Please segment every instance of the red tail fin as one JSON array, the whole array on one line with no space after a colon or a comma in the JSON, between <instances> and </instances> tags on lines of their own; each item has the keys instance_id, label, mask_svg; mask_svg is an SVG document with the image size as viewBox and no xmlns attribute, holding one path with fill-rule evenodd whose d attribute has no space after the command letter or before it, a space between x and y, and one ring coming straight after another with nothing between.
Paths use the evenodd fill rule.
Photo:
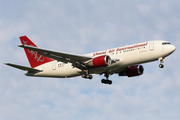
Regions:
<instances>
[{"instance_id":1,"label":"red tail fin","mask_svg":"<svg viewBox=\"0 0 180 120\"><path fill-rule=\"evenodd\" d=\"M41 55L37 54L38 53L31 50L25 49L24 49L30 64L32 68L34 68L38 66L48 62L53 61L51 58L45 57ZM21 36L20 39L22 44L27 45L28 45L32 46L37 47L27 36Z\"/></svg>"}]
</instances>

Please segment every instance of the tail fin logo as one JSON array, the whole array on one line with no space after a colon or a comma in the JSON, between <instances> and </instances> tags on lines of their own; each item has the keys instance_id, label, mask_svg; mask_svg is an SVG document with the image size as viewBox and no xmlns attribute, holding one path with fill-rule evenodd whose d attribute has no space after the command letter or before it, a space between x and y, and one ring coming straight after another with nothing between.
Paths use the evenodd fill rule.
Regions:
<instances>
[{"instance_id":1,"label":"tail fin logo","mask_svg":"<svg viewBox=\"0 0 180 120\"><path fill-rule=\"evenodd\" d=\"M39 62L44 62L44 56L43 55L39 55L39 56L38 58L38 53L28 49L28 51L33 57L33 54L35 59L37 62L41 61ZM24 45L29 45L26 43L29 41L25 41L23 40ZM37 47L35 46L31 44L31 45L28 46L30 46Z\"/></svg>"},{"instance_id":2,"label":"tail fin logo","mask_svg":"<svg viewBox=\"0 0 180 120\"><path fill-rule=\"evenodd\" d=\"M34 68L41 65L49 62L54 61L54 60L48 57L44 56L43 55L42 53L41 55L39 51L35 51L24 48L24 50L28 59L29 62L32 68ZM31 41L27 36L22 36L21 35L20 40L23 45L33 46L34 47L39 47Z\"/></svg>"}]
</instances>

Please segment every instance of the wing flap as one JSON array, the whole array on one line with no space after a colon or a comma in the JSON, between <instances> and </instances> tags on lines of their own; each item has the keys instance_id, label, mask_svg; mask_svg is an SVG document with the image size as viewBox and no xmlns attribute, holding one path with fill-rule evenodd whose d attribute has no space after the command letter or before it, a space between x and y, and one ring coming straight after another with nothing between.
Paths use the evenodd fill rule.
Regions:
<instances>
[{"instance_id":1,"label":"wing flap","mask_svg":"<svg viewBox=\"0 0 180 120\"><path fill-rule=\"evenodd\" d=\"M43 70L36 69L32 68L19 65L8 63L3 63L7 65L21 70L33 72L42 72Z\"/></svg>"}]
</instances>

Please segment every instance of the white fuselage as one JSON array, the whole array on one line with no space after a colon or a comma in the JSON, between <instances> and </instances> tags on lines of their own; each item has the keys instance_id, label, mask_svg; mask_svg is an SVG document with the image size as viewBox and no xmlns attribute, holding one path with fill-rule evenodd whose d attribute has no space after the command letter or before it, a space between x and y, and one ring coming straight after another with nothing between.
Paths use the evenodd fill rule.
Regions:
<instances>
[{"instance_id":1,"label":"white fuselage","mask_svg":"<svg viewBox=\"0 0 180 120\"><path fill-rule=\"evenodd\" d=\"M116 61L117 59L117 62L112 64L108 66L93 68L89 70L90 75L91 74L95 74L100 73L104 71L117 71L121 72L125 68L129 66L145 63L155 61L159 59L160 58L164 58L171 54L175 50L175 46L174 46L170 44L161 44L166 42L168 41L156 40L154 41L150 41L142 43L131 45L120 47L102 51L87 54L84 56L89 56L94 58L103 55L109 55L111 58L112 59ZM43 70L43 72L41 72L31 75L31 73L26 73L26 75L30 76L49 77L53 77L64 78L78 76L82 74L82 70L75 67L73 67L71 63L65 63L56 61L52 61L44 64L37 67L35 68L38 69Z\"/></svg>"}]
</instances>

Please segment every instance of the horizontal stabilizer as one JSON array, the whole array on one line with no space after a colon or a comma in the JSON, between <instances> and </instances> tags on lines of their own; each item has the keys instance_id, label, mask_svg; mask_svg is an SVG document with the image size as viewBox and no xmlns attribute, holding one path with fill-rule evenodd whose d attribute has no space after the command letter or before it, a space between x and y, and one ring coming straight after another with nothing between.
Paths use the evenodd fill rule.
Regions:
<instances>
[{"instance_id":1,"label":"horizontal stabilizer","mask_svg":"<svg viewBox=\"0 0 180 120\"><path fill-rule=\"evenodd\" d=\"M9 63L3 63L7 65L21 70L35 72L42 72L43 70L36 69L28 67L17 65Z\"/></svg>"}]
</instances>

